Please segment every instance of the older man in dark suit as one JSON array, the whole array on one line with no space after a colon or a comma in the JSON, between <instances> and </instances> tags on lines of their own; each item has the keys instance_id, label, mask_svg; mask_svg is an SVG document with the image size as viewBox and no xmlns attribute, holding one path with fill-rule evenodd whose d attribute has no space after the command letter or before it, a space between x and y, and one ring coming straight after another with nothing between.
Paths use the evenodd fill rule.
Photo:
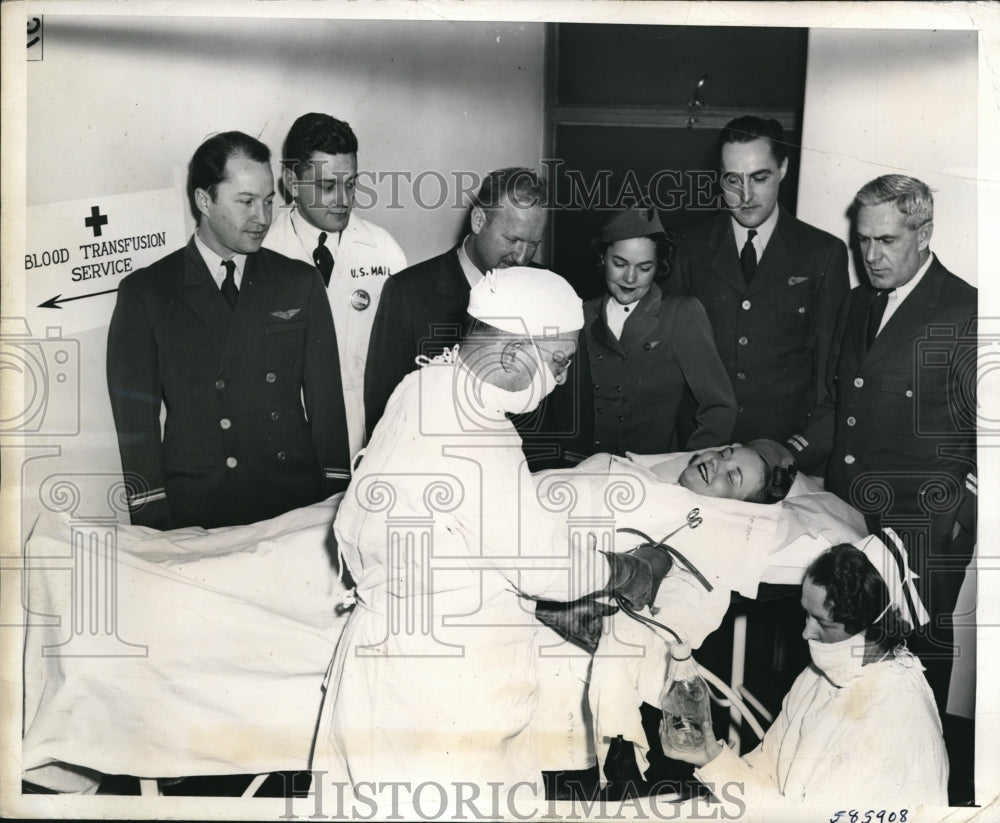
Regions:
<instances>
[{"instance_id":1,"label":"older man in dark suit","mask_svg":"<svg viewBox=\"0 0 1000 823\"><path fill-rule=\"evenodd\" d=\"M417 368L415 359L418 355L433 356L459 343L471 288L491 269L529 265L542 238L546 223L546 185L533 171L520 166L491 171L484 179L470 211L470 232L457 246L438 256L412 266L395 275L385 283L371 333L366 365L364 393L368 436L380 419L390 396L404 376Z\"/></svg>"},{"instance_id":2,"label":"older man in dark suit","mask_svg":"<svg viewBox=\"0 0 1000 823\"><path fill-rule=\"evenodd\" d=\"M943 712L951 667L952 634L949 622L971 553L972 540L955 541L969 476L976 473L977 289L948 271L929 249L934 217L932 193L923 182L903 175L885 175L866 184L856 195L852 208L858 241L870 284L853 289L838 320L824 396L804 431L789 440L797 464L809 471L826 461L826 487L864 512L871 533L889 525L906 541L919 592L931 616L930 633L914 646L928 666L928 678Z\"/></svg>"},{"instance_id":3,"label":"older man in dark suit","mask_svg":"<svg viewBox=\"0 0 1000 823\"><path fill-rule=\"evenodd\" d=\"M698 297L712 324L717 348L733 386L738 413L733 436L738 442L758 438L783 440L803 426L817 401L838 310L849 289L846 246L842 241L793 217L778 204L779 187L788 170L787 146L780 122L745 116L729 122L719 136L721 183L728 212L712 217L680 236L673 271L664 286L667 292ZM690 433L681 427L682 440Z\"/></svg>"},{"instance_id":4,"label":"older man in dark suit","mask_svg":"<svg viewBox=\"0 0 1000 823\"><path fill-rule=\"evenodd\" d=\"M198 228L187 246L122 280L108 335L107 376L133 523L163 529L194 525L212 527L256 522L319 500L345 487L349 478L348 442L335 330L321 277L313 267L260 247L270 224L274 188L268 147L239 131L213 136L198 148L189 166L188 195ZM161 404L167 409L161 437Z\"/></svg>"}]
</instances>

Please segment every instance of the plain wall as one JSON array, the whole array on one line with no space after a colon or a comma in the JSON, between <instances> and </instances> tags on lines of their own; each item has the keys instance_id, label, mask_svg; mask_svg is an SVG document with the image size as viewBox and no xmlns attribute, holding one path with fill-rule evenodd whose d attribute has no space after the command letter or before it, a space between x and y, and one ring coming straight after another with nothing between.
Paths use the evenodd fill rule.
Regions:
<instances>
[{"instance_id":1,"label":"plain wall","mask_svg":"<svg viewBox=\"0 0 1000 823\"><path fill-rule=\"evenodd\" d=\"M276 169L284 138L295 117L313 110L347 119L359 138L359 170L425 175L421 192L425 204L440 200L439 174L451 183L457 170L479 175L506 165L537 165L542 153L543 24L275 19L74 17L46 15L46 60L28 65L28 205L99 195L166 188L183 179L192 151L211 133L237 128L258 137L272 149ZM439 253L455 240L465 213L461 204L432 211L414 207L412 187L399 177L397 207L391 207L392 189L388 178L377 189L378 203L359 213L390 230L413 263Z\"/></svg>"},{"instance_id":2,"label":"plain wall","mask_svg":"<svg viewBox=\"0 0 1000 823\"><path fill-rule=\"evenodd\" d=\"M798 209L798 217L847 240L850 231L847 210L857 190L872 178L891 173L907 174L925 181L935 192L935 222L931 248L950 271L977 285L977 130L978 90L977 31L860 30L810 30L809 36Z\"/></svg>"}]
</instances>

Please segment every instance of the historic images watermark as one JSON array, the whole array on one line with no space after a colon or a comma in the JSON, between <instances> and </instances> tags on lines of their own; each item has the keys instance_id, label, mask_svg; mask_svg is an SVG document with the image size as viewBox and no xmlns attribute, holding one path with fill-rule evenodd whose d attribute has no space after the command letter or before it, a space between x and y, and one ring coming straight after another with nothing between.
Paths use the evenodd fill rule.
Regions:
<instances>
[{"instance_id":1,"label":"historic images watermark","mask_svg":"<svg viewBox=\"0 0 1000 823\"><path fill-rule=\"evenodd\" d=\"M539 784L531 782L504 783L495 781L480 783L465 781L442 782L430 781L419 782L366 780L351 784L341 781L323 780L327 772L311 771L311 788L304 796L294 797L288 790L280 820L425 820L448 821L491 820L695 820L736 820L746 815L744 783L733 781L721 785L705 784L717 801L696 795L681 804L676 802L682 789L679 783L666 781L653 785L651 794L641 799L633 792L617 800L576 798L566 801L545 801Z\"/></svg>"},{"instance_id":2,"label":"historic images watermark","mask_svg":"<svg viewBox=\"0 0 1000 823\"><path fill-rule=\"evenodd\" d=\"M548 182L547 194L543 201L511 202L520 208L540 207L563 211L615 210L638 204L650 205L665 212L682 210L714 212L724 205L717 170L660 169L642 177L630 169L618 177L609 169L601 169L591 173L565 168L565 160L544 158L541 162L542 173ZM458 170L445 173L435 170L362 170L351 176L346 173L332 173L317 165L316 184L312 188L300 187L300 197L315 196L317 204L332 191L351 192L356 207L363 210L378 206L390 210L399 210L412 204L427 210L446 208L464 211L474 202L485 175L480 171ZM722 185L728 197L740 198L742 194L731 183ZM511 190L516 187L518 178L516 173L508 183ZM534 171L524 170L523 175L535 175Z\"/></svg>"}]
</instances>

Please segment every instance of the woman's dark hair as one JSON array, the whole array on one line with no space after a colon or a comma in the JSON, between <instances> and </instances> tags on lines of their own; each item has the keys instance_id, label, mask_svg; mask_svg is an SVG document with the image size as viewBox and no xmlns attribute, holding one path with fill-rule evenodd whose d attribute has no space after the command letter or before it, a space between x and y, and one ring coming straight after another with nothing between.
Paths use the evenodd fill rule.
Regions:
<instances>
[{"instance_id":1,"label":"woman's dark hair","mask_svg":"<svg viewBox=\"0 0 1000 823\"><path fill-rule=\"evenodd\" d=\"M747 498L748 502L771 504L779 502L787 497L798 471L797 467L793 465L780 465L772 466L765 460L765 481L761 489L758 493Z\"/></svg>"},{"instance_id":2,"label":"woman's dark hair","mask_svg":"<svg viewBox=\"0 0 1000 823\"><path fill-rule=\"evenodd\" d=\"M876 643L887 650L897 647L911 631L903 620L897 607L889 607L889 595L885 583L876 568L860 550L850 544L844 543L828 548L807 567L806 578L826 590L825 606L834 622L842 623L846 632L851 635L864 631L865 639Z\"/></svg>"},{"instance_id":3,"label":"woman's dark hair","mask_svg":"<svg viewBox=\"0 0 1000 823\"><path fill-rule=\"evenodd\" d=\"M673 257L676 247L673 241L673 235L665 232L658 232L646 236L655 243L657 268L654 280L657 284L662 283L668 276L672 268ZM604 257L612 242L596 239L591 243L596 255L596 264L600 272L603 280L604 274Z\"/></svg>"}]
</instances>

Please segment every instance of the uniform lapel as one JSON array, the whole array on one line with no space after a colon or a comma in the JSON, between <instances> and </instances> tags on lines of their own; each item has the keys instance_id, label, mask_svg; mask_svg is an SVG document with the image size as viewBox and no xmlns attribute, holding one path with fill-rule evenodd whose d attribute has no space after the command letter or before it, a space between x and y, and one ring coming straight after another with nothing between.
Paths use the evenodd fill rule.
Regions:
<instances>
[{"instance_id":1,"label":"uniform lapel","mask_svg":"<svg viewBox=\"0 0 1000 823\"><path fill-rule=\"evenodd\" d=\"M915 330L921 330L933 321L941 289L940 265L936 258L919 283L892 315L875 339L864 360L866 366L886 356L902 345L913 347ZM874 291L869 302L874 299Z\"/></svg>"},{"instance_id":2,"label":"uniform lapel","mask_svg":"<svg viewBox=\"0 0 1000 823\"><path fill-rule=\"evenodd\" d=\"M607 325L605 312L608 300L612 299L609 295L605 295L597 307L596 316L591 325L590 330L592 335L596 341L607 348L620 354L624 354L624 350L620 342L612 333Z\"/></svg>"},{"instance_id":3,"label":"uniform lapel","mask_svg":"<svg viewBox=\"0 0 1000 823\"><path fill-rule=\"evenodd\" d=\"M746 289L745 279L739 261L739 253L736 247L735 237L731 225L731 216L727 213L722 213L713 227L709 240L709 245L714 251L711 267L715 275L731 286L734 290L742 294Z\"/></svg>"},{"instance_id":4,"label":"uniform lapel","mask_svg":"<svg viewBox=\"0 0 1000 823\"><path fill-rule=\"evenodd\" d=\"M220 366L225 366L249 340L263 320L266 311L273 306L280 283L274 274L260 266L259 254L247 254L239 297L232 318Z\"/></svg>"},{"instance_id":5,"label":"uniform lapel","mask_svg":"<svg viewBox=\"0 0 1000 823\"><path fill-rule=\"evenodd\" d=\"M622 330L621 347L626 350L636 347L646 338L655 331L658 325L658 317L661 305L662 294L657 284L652 284L648 292L635 306L631 315L626 321Z\"/></svg>"},{"instance_id":6,"label":"uniform lapel","mask_svg":"<svg viewBox=\"0 0 1000 823\"><path fill-rule=\"evenodd\" d=\"M469 295L471 288L459 262L457 249L453 249L444 259L439 271L434 292L429 298L433 305L438 309L438 313L450 316L464 315L468 305Z\"/></svg>"},{"instance_id":7,"label":"uniform lapel","mask_svg":"<svg viewBox=\"0 0 1000 823\"><path fill-rule=\"evenodd\" d=\"M791 217L779 207L779 213L777 222L750 284L747 288L747 293L751 295L767 288L776 280L783 280L796 273L793 269L794 251L794 241L789 232Z\"/></svg>"},{"instance_id":8,"label":"uniform lapel","mask_svg":"<svg viewBox=\"0 0 1000 823\"><path fill-rule=\"evenodd\" d=\"M192 237L185 249L183 283L177 297L183 302L207 325L222 339L227 337L232 320L232 313L208 269L201 254L198 250Z\"/></svg>"}]
</instances>

